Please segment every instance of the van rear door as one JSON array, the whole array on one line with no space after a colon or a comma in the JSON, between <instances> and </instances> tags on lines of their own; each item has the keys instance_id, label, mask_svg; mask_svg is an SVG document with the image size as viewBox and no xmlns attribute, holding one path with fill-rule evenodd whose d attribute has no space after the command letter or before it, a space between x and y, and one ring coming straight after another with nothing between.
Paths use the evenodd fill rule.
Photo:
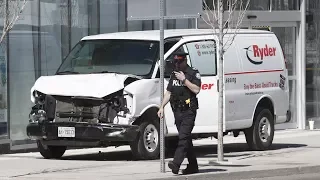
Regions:
<instances>
[{"instance_id":1,"label":"van rear door","mask_svg":"<svg viewBox=\"0 0 320 180\"><path fill-rule=\"evenodd\" d=\"M239 96L238 101L246 104L241 106L241 111L237 111L237 119L242 120L241 126L246 127L251 126L256 107L259 101L264 97L271 99L278 119L285 119L288 108L289 97L288 96L288 83L287 79L288 79L281 47L275 35L271 33L267 33L263 34L250 34L238 36L236 37L238 56L241 60L243 74L237 76L237 81L242 84L245 91L245 96Z\"/></svg>"}]
</instances>

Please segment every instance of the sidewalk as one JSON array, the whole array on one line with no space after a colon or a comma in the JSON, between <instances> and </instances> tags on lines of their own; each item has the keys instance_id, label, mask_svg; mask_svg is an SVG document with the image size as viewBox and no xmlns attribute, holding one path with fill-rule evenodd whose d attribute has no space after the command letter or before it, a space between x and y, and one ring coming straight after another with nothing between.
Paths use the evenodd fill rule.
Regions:
<instances>
[{"instance_id":1,"label":"sidewalk","mask_svg":"<svg viewBox=\"0 0 320 180\"><path fill-rule=\"evenodd\" d=\"M162 178L166 179L172 177L177 180L177 176L172 174L166 163L166 173L160 173L160 160L148 161L131 161L131 154L128 146L116 148L99 148L75 150L68 150L64 156L63 160L45 160L37 153L32 153L10 154L0 156L0 179L66 179L95 179L126 180L151 179ZM320 141L320 131L284 130L286 131L276 131L272 150L256 152L257 151L247 151L247 147L243 134L236 138L232 136L225 136L224 142L225 159L229 162L225 165L221 166L217 165L211 165L207 162L217 160L217 152L216 139L194 140L200 168L200 173L188 176L188 179L196 179L213 174L218 175L212 177L229 177L236 172L238 177L244 174L255 174L254 172L259 171L266 174L275 173L274 169L291 168L297 169L287 169L282 172L288 173L293 171L297 171L303 167L315 166L320 169L320 159L316 157L319 155ZM166 162L172 159L173 152L169 152ZM179 176L179 179L186 179L186 176ZM181 168L185 168L185 164Z\"/></svg>"},{"instance_id":2,"label":"sidewalk","mask_svg":"<svg viewBox=\"0 0 320 180\"><path fill-rule=\"evenodd\" d=\"M318 157L320 145L320 131L310 131L289 130L278 132L277 131L272 150L259 152L251 151L245 151L245 147L241 144L237 147L238 142L242 140L238 139L227 137L226 143L234 143L225 145L225 158L229 161L224 165L208 165L208 158L200 158L202 163L201 171L207 174L201 173L193 175L189 179L198 179L208 177L208 174L218 174L215 176L211 176L215 179L226 178L228 177L234 180L235 177L239 178L257 178L263 176L268 177L269 175L280 174L293 174L295 173L312 171L320 172L320 160ZM216 155L211 159L215 161L217 159ZM244 136L240 138L245 142Z\"/></svg>"}]
</instances>

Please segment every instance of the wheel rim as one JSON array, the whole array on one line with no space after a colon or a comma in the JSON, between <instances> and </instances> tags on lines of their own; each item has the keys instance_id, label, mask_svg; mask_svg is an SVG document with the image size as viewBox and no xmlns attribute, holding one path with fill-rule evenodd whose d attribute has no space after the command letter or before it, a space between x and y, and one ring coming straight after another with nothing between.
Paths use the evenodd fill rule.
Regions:
<instances>
[{"instance_id":1,"label":"wheel rim","mask_svg":"<svg viewBox=\"0 0 320 180\"><path fill-rule=\"evenodd\" d=\"M150 124L145 128L144 133L144 137L143 135L144 140L144 144L145 148L148 152L153 152L157 148L158 142L158 132L155 126L151 124Z\"/></svg>"},{"instance_id":2,"label":"wheel rim","mask_svg":"<svg viewBox=\"0 0 320 180\"><path fill-rule=\"evenodd\" d=\"M270 121L269 122L268 118L264 117L260 120L259 127L259 136L261 141L263 142L267 142L269 137L270 137L271 132L271 128Z\"/></svg>"}]
</instances>

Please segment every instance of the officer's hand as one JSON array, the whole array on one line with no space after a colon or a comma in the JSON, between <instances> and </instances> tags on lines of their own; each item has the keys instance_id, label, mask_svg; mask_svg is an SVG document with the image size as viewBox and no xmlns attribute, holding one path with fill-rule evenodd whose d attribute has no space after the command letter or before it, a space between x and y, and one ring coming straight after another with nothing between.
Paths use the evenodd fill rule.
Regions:
<instances>
[{"instance_id":1,"label":"officer's hand","mask_svg":"<svg viewBox=\"0 0 320 180\"><path fill-rule=\"evenodd\" d=\"M163 108L160 108L157 114L158 114L158 117L161 118L163 117Z\"/></svg>"},{"instance_id":2,"label":"officer's hand","mask_svg":"<svg viewBox=\"0 0 320 180\"><path fill-rule=\"evenodd\" d=\"M174 72L177 79L180 79L178 80L183 81L185 78L185 76L183 72L181 71L179 72Z\"/></svg>"}]
</instances>

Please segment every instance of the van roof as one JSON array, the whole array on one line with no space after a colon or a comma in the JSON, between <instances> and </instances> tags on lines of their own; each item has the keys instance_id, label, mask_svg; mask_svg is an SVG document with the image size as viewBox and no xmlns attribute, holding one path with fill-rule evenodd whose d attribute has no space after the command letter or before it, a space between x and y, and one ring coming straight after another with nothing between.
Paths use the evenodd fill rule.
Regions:
<instances>
[{"instance_id":1,"label":"van roof","mask_svg":"<svg viewBox=\"0 0 320 180\"><path fill-rule=\"evenodd\" d=\"M144 31L137 31L119 32L109 33L94 35L87 36L81 39L84 40L105 39L127 39L148 40L159 41L160 39L160 34L159 30L148 30ZM169 29L164 31L164 39L178 37L182 36L203 35L209 35L213 33L213 29ZM262 30L244 29L239 29L237 30L233 29L229 29L227 34L232 34L236 31L238 31L237 34L271 34L272 32ZM218 32L218 30L215 31Z\"/></svg>"}]
</instances>

